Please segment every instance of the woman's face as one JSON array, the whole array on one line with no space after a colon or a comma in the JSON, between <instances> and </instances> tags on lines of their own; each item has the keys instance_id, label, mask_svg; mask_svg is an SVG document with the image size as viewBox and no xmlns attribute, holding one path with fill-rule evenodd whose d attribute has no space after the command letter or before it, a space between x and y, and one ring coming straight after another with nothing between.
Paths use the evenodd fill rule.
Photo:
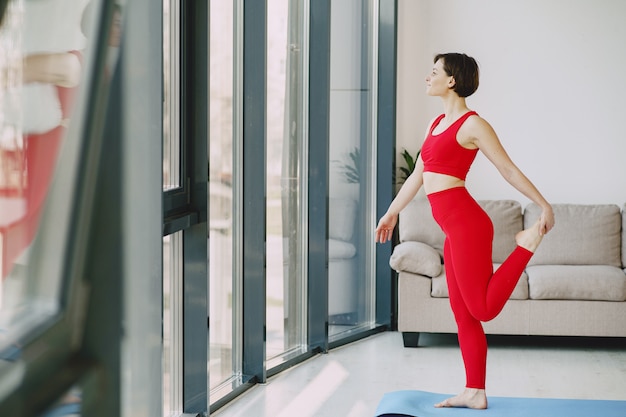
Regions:
<instances>
[{"instance_id":1,"label":"woman's face","mask_svg":"<svg viewBox=\"0 0 626 417\"><path fill-rule=\"evenodd\" d=\"M454 86L454 78L446 73L443 67L443 62L440 58L434 65L432 70L430 74L426 77L426 94L433 96L438 96L446 94L450 88Z\"/></svg>"}]
</instances>

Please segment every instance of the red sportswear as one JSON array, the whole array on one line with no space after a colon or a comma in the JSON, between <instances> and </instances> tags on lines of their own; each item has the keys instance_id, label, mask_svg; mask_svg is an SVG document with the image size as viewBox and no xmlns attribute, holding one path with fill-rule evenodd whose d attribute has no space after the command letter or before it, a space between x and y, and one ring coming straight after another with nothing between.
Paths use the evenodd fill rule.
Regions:
<instances>
[{"instance_id":1,"label":"red sportswear","mask_svg":"<svg viewBox=\"0 0 626 417\"><path fill-rule=\"evenodd\" d=\"M445 116L444 114L440 115L433 123L422 147L421 155L424 165L424 172L432 172L450 175L465 180L470 167L476 156L478 149L469 149L465 148L458 143L456 138L458 130L468 117L478 114L473 111L469 111L462 116L453 123L445 130L439 134L433 134L433 131Z\"/></svg>"}]
</instances>

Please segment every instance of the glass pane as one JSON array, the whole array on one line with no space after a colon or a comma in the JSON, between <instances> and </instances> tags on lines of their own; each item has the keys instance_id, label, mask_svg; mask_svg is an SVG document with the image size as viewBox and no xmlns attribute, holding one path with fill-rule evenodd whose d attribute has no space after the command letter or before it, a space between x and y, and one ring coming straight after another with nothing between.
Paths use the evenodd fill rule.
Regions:
<instances>
[{"instance_id":1,"label":"glass pane","mask_svg":"<svg viewBox=\"0 0 626 417\"><path fill-rule=\"evenodd\" d=\"M180 4L179 0L163 0L163 90L164 94L163 107L163 189L167 190L180 187L180 159L181 155L180 148L179 122L180 118L179 93L179 85L180 41Z\"/></svg>"},{"instance_id":2,"label":"glass pane","mask_svg":"<svg viewBox=\"0 0 626 417\"><path fill-rule=\"evenodd\" d=\"M237 296L234 290L233 249L239 242L233 241L235 213L233 158L234 137L233 132L233 108L234 38L235 5L232 0L210 1L210 104L209 171L209 313L210 320L209 337L210 346L209 362L211 401L213 403L231 390L230 382L238 366L236 344L238 332L233 329L237 303Z\"/></svg>"},{"instance_id":3,"label":"glass pane","mask_svg":"<svg viewBox=\"0 0 626 417\"><path fill-rule=\"evenodd\" d=\"M374 22L378 18L372 14L378 7L372 0L356 0L350 1L334 0L331 4L331 77L330 108L330 147L329 244L329 333L332 341L350 333L373 325L374 282L373 257L372 219L374 203L372 190L375 180L371 162L375 160L373 153L375 110L375 72Z\"/></svg>"},{"instance_id":4,"label":"glass pane","mask_svg":"<svg viewBox=\"0 0 626 417\"><path fill-rule=\"evenodd\" d=\"M302 348L305 333L304 318L305 301L304 292L306 277L303 259L304 226L303 207L303 153L306 148L303 124L304 119L303 100L304 83L303 78L303 34L302 25L303 1L276 0L268 2L267 41L267 234L267 338L266 351L269 368L287 359L292 354L298 354Z\"/></svg>"},{"instance_id":5,"label":"glass pane","mask_svg":"<svg viewBox=\"0 0 626 417\"><path fill-rule=\"evenodd\" d=\"M78 148L80 131L84 118L87 78L91 71L90 42L95 39L96 14L101 2L73 1L56 2L25 0L12 0L8 4L0 25L0 346L16 339L59 309L61 295L63 262L74 190L73 185L79 160L74 157ZM55 240L54 247L47 247L45 252L35 248L41 234ZM67 155L60 179L57 163L60 154ZM48 192L54 181L60 182L53 197ZM110 41L111 51L116 48L119 37L112 36ZM48 215L48 221L40 221Z\"/></svg>"},{"instance_id":6,"label":"glass pane","mask_svg":"<svg viewBox=\"0 0 626 417\"><path fill-rule=\"evenodd\" d=\"M182 269L183 258L182 231L163 237L163 365L163 417L175 416L182 412L182 382L180 378L182 374L182 332L183 328L182 313L183 293L182 284L183 280Z\"/></svg>"}]
</instances>

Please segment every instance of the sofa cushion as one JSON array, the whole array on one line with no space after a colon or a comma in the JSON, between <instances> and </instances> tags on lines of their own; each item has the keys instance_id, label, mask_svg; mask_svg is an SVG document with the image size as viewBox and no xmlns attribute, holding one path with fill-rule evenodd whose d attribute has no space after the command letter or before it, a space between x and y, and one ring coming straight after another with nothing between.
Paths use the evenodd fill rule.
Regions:
<instances>
[{"instance_id":1,"label":"sofa cushion","mask_svg":"<svg viewBox=\"0 0 626 417\"><path fill-rule=\"evenodd\" d=\"M445 271L442 274L432 279L432 285L431 296L438 298L447 298L449 295L446 280ZM526 273L522 273L522 274L513 292L510 297L510 299L523 300L528 299L529 295L528 284L528 277ZM494 263L494 269L495 271L501 264Z\"/></svg>"},{"instance_id":2,"label":"sofa cushion","mask_svg":"<svg viewBox=\"0 0 626 417\"><path fill-rule=\"evenodd\" d=\"M494 227L493 252L492 258L494 263L502 263L516 247L515 235L523 229L523 220L521 204L519 202L511 200L482 200L478 202L492 220Z\"/></svg>"},{"instance_id":3,"label":"sofa cushion","mask_svg":"<svg viewBox=\"0 0 626 417\"><path fill-rule=\"evenodd\" d=\"M424 243L418 242L411 242L407 241L399 244L395 247L389 261L391 267L397 271L404 271L431 277L441 274L442 269L441 258L440 254L434 249Z\"/></svg>"},{"instance_id":4,"label":"sofa cushion","mask_svg":"<svg viewBox=\"0 0 626 417\"><path fill-rule=\"evenodd\" d=\"M439 253L443 253L443 245L445 236L441 229L432 216L432 211L429 201L422 197L417 197L410 202L401 212L399 216L399 237L401 242L412 241L423 242L437 250Z\"/></svg>"},{"instance_id":5,"label":"sofa cushion","mask_svg":"<svg viewBox=\"0 0 626 417\"><path fill-rule=\"evenodd\" d=\"M555 219L555 226L545 237L528 265L608 265L620 267L622 263L621 256L621 231L622 217L619 206L610 204L598 205L553 204ZM528 228L539 218L541 211L539 207L533 203L526 207L524 214L524 227Z\"/></svg>"},{"instance_id":6,"label":"sofa cushion","mask_svg":"<svg viewBox=\"0 0 626 417\"><path fill-rule=\"evenodd\" d=\"M526 268L529 280L530 299L583 300L620 301L626 301L626 275L621 268L605 265L537 265Z\"/></svg>"}]
</instances>

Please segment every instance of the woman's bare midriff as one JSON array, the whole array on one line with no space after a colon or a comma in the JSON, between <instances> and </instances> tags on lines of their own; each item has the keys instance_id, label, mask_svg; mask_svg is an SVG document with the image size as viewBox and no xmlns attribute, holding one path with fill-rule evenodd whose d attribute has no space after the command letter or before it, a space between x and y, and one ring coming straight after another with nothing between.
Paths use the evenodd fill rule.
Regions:
<instances>
[{"instance_id":1,"label":"woman's bare midriff","mask_svg":"<svg viewBox=\"0 0 626 417\"><path fill-rule=\"evenodd\" d=\"M423 186L424 190L427 195L433 193L443 191L452 188L461 187L465 187L465 181L453 176L445 174L441 174L433 172L423 172Z\"/></svg>"}]
</instances>

